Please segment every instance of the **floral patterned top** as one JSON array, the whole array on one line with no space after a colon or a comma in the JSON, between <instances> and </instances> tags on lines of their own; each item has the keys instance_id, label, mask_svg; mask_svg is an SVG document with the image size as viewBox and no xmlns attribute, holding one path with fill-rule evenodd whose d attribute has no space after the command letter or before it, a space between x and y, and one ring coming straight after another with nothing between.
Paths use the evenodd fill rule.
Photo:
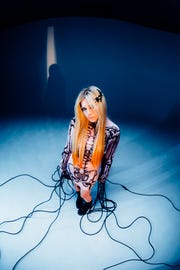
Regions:
<instances>
[{"instance_id":1,"label":"floral patterned top","mask_svg":"<svg viewBox=\"0 0 180 270\"><path fill-rule=\"evenodd\" d=\"M82 172L76 168L73 168L72 161L72 155L71 157L72 149L72 134L74 127L75 121L74 117L70 122L68 130L67 139L66 144L62 153L62 159L60 165L61 171L65 178L66 178L78 181L83 181L88 178L88 174L91 175L91 182L93 182L97 179L101 182L105 182L106 179L109 173L110 167L111 167L115 151L119 142L120 138L120 130L117 125L107 118L105 132L105 148L100 169L99 172L92 170L88 171L87 167L88 162L90 162L93 145L95 138L94 127L90 124L88 128L88 134L84 157L83 161L83 165L84 171ZM86 185L89 180L86 181Z\"/></svg>"}]
</instances>

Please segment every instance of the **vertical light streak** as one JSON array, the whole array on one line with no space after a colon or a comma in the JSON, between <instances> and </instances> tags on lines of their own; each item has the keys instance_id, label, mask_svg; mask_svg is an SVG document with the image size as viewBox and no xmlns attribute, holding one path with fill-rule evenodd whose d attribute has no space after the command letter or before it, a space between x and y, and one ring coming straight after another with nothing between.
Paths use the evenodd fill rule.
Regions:
<instances>
[{"instance_id":1,"label":"vertical light streak","mask_svg":"<svg viewBox=\"0 0 180 270\"><path fill-rule=\"evenodd\" d=\"M49 69L50 65L55 64L53 63L57 63L56 54L55 43L54 32L54 28L53 26L49 26L47 30L47 79L49 75Z\"/></svg>"}]
</instances>

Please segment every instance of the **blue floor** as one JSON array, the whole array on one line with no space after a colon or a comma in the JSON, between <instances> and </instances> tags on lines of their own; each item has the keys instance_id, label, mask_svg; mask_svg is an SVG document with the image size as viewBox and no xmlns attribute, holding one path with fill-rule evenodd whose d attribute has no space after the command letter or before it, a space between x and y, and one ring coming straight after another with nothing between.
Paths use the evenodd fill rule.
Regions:
<instances>
[{"instance_id":1,"label":"blue floor","mask_svg":"<svg viewBox=\"0 0 180 270\"><path fill-rule=\"evenodd\" d=\"M108 217L106 212L95 212L82 218L77 213L75 205L75 197L65 201L59 212L55 212L59 207L60 197L55 193L50 197L55 183L52 179L52 175L55 171L61 159L61 153L65 144L69 119L37 118L26 118L0 122L0 253L0 270L12 270L15 265L17 270L68 270L72 269L85 270L99 270L108 269L119 270L180 269L180 267L169 267L180 263L180 157L180 140L175 134L167 133L142 125L132 125L125 123L118 123L121 129L121 139L116 152L113 164L106 185L107 198L117 203L116 210ZM42 210L34 213L25 219L37 204L41 204L35 209ZM64 187L69 195L71 188L65 182ZM97 186L94 186L93 198L96 197ZM52 225L47 233L50 223Z\"/></svg>"}]
</instances>

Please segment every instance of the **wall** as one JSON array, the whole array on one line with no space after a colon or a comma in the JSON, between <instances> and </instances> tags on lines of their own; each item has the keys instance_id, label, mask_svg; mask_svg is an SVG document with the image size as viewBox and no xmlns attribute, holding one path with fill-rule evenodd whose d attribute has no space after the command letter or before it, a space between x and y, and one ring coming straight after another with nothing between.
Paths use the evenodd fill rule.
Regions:
<instances>
[{"instance_id":1,"label":"wall","mask_svg":"<svg viewBox=\"0 0 180 270\"><path fill-rule=\"evenodd\" d=\"M110 117L123 121L142 122L160 124L179 120L180 89L180 35L161 31L125 22L108 19L71 17L73 18L61 18L38 21L3 30L1 34L1 61L2 65L1 80L2 87L1 102L1 114L40 114L44 112L44 108L48 103L49 99L46 95L47 91L46 70L46 35L48 26L54 26L57 57L57 62L60 68L63 82L63 87L59 91L56 100L57 113L63 117L70 117L73 113L74 100L80 89L91 84L99 86L107 97L108 109Z\"/></svg>"}]
</instances>

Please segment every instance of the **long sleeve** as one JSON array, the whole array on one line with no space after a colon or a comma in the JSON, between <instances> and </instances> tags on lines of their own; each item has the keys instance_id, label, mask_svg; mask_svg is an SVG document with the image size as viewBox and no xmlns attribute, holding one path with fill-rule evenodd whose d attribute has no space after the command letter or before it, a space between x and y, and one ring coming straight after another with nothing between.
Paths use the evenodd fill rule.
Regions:
<instances>
[{"instance_id":1,"label":"long sleeve","mask_svg":"<svg viewBox=\"0 0 180 270\"><path fill-rule=\"evenodd\" d=\"M102 162L101 167L99 178L98 180L103 183L106 179L109 173L109 171L111 167L114 156L115 151L118 145L120 138L120 129L116 126L109 126L111 127L106 127L106 131L105 146L105 150Z\"/></svg>"},{"instance_id":2,"label":"long sleeve","mask_svg":"<svg viewBox=\"0 0 180 270\"><path fill-rule=\"evenodd\" d=\"M67 174L67 163L72 152L72 132L74 127L75 119L73 118L70 122L68 129L68 132L65 146L62 153L62 158L60 164L60 168L63 175L66 176Z\"/></svg>"}]
</instances>

